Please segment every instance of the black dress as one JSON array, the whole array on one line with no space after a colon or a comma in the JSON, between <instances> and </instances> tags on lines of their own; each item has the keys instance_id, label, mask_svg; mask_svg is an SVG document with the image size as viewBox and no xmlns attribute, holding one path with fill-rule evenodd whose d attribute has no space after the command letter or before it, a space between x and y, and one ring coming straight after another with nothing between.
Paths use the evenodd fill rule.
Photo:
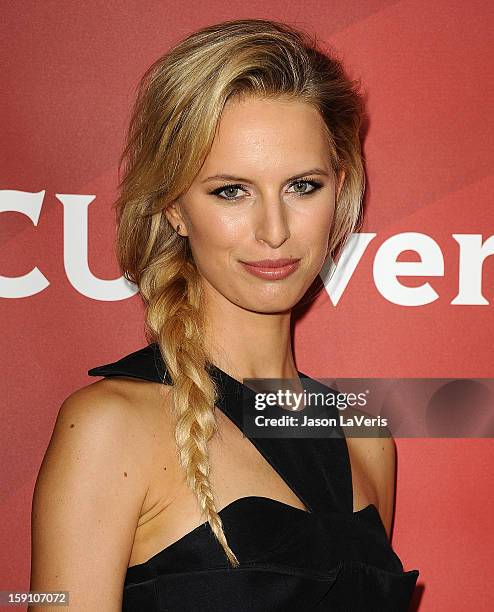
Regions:
<instances>
[{"instance_id":1,"label":"black dress","mask_svg":"<svg viewBox=\"0 0 494 612\"><path fill-rule=\"evenodd\" d=\"M128 568L125 579L122 612L200 612L343 611L403 612L408 609L419 573L416 569L405 572L399 558L391 548L377 508L372 504L353 513L352 475L346 439L343 435L329 438L250 438L251 442L304 504L308 511L266 497L250 496L235 500L219 511L228 541L240 564L236 569L231 567L222 548L215 538L206 521L143 563ZM157 344L153 343L112 363L93 368L87 373L92 376L123 376L172 384ZM212 364L208 370L219 384L220 396L217 406L237 427L242 428L242 393L247 387ZM298 371L302 384L308 380L328 391L328 387Z\"/></svg>"}]
</instances>

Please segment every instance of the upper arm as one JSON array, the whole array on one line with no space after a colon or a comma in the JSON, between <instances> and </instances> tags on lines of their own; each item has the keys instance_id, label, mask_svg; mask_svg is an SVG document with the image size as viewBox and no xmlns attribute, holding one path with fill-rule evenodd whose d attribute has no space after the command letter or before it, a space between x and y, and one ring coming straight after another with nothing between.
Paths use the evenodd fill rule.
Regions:
<instances>
[{"instance_id":1,"label":"upper arm","mask_svg":"<svg viewBox=\"0 0 494 612\"><path fill-rule=\"evenodd\" d=\"M105 612L121 610L124 580L140 510L147 491L147 467L143 452L142 431L138 425L138 420L125 398L112 392L99 381L74 393L66 399L60 408L52 436L38 475L33 496L32 524L31 590L45 591L68 590L70 610L98 610Z\"/></svg>"},{"instance_id":2,"label":"upper arm","mask_svg":"<svg viewBox=\"0 0 494 612\"><path fill-rule=\"evenodd\" d=\"M389 437L371 438L367 438L366 458L372 480L377 494L378 502L378 510L386 530L389 539L390 536L394 509L395 483L396 451L395 442L391 434L388 432Z\"/></svg>"}]
</instances>

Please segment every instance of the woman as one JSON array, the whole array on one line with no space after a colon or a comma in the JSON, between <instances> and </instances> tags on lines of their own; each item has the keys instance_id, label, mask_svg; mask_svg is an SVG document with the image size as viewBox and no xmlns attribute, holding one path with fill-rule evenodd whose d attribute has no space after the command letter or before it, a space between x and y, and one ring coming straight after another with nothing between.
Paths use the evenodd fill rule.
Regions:
<instances>
[{"instance_id":1,"label":"woman","mask_svg":"<svg viewBox=\"0 0 494 612\"><path fill-rule=\"evenodd\" d=\"M256 19L225 22L193 33L152 65L143 78L130 126L117 208L119 262L126 277L138 285L146 307L146 347L88 373L105 378L73 393L63 404L37 482L33 505L33 550L32 589L68 589L73 610L249 610L407 610L419 571L406 572L389 544L393 502L394 446L392 438L250 439L242 435L241 406L248 378L292 379L299 385L316 382L295 368L290 335L291 314L317 278L328 255L335 254L358 224L365 177L358 133L364 109L355 83L347 79L338 60L323 53L305 34L279 23Z\"/></svg>"}]
</instances>

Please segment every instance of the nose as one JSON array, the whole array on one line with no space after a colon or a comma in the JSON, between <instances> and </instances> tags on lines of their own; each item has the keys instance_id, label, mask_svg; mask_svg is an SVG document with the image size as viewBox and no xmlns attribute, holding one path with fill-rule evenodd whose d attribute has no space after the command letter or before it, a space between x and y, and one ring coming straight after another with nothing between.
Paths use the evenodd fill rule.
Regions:
<instances>
[{"instance_id":1,"label":"nose","mask_svg":"<svg viewBox=\"0 0 494 612\"><path fill-rule=\"evenodd\" d=\"M286 205L279 196L274 195L271 197L263 197L262 200L258 200L258 204L256 212L255 229L255 236L257 240L265 243L274 248L279 248L290 236L288 213Z\"/></svg>"}]
</instances>

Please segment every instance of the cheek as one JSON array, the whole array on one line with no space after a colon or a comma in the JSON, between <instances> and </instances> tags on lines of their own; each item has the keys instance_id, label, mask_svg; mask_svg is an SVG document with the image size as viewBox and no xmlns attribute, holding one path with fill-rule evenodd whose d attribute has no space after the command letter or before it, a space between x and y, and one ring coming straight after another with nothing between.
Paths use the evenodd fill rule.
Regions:
<instances>
[{"instance_id":1,"label":"cheek","mask_svg":"<svg viewBox=\"0 0 494 612\"><path fill-rule=\"evenodd\" d=\"M323 201L319 206L315 206L302 217L298 218L297 223L296 234L301 242L307 246L314 259L318 259L322 255L324 259L326 251L334 215L334 208L329 206Z\"/></svg>"},{"instance_id":2,"label":"cheek","mask_svg":"<svg viewBox=\"0 0 494 612\"><path fill-rule=\"evenodd\" d=\"M189 230L189 241L197 263L209 267L215 262L224 261L232 249L235 249L241 241L243 233L242 224L226 215L209 215L207 219L203 218L199 219L190 219Z\"/></svg>"}]
</instances>

